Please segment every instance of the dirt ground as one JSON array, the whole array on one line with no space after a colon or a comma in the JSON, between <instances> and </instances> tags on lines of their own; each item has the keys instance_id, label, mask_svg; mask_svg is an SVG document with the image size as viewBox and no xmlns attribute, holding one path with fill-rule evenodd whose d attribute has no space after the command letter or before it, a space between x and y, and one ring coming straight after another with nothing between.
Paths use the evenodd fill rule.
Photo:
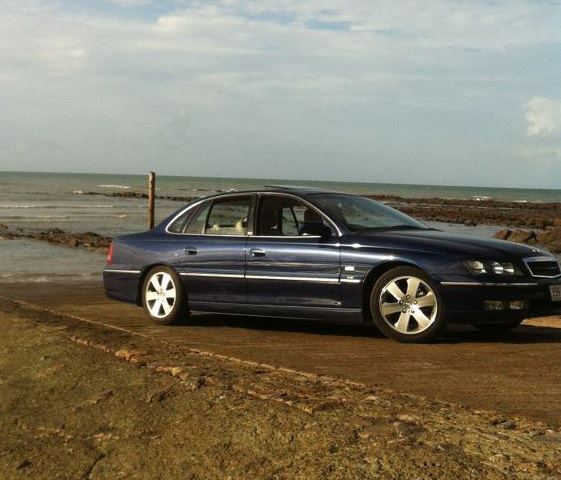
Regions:
<instances>
[{"instance_id":1,"label":"dirt ground","mask_svg":"<svg viewBox=\"0 0 561 480\"><path fill-rule=\"evenodd\" d=\"M1 300L0 373L0 478L89 479L145 478L150 479L299 479L469 479L561 478L561 432L540 422L474 410L413 395L407 395L357 383L237 359L154 338L144 332L130 332L87 323L6 300Z\"/></svg>"},{"instance_id":2,"label":"dirt ground","mask_svg":"<svg viewBox=\"0 0 561 480\"><path fill-rule=\"evenodd\" d=\"M315 320L292 320L255 317L199 314L177 326L163 327L150 324L141 308L106 299L100 284L23 284L3 285L1 294L93 321L118 327L178 346L187 346L207 351L298 370L348 379L369 385L465 405L473 409L492 410L515 416L522 416L545 422L554 427L561 427L561 327L561 317L552 317L528 321L511 333L501 336L484 334L470 327L452 328L437 342L426 345L404 345L385 339L365 324Z\"/></svg>"}]
</instances>

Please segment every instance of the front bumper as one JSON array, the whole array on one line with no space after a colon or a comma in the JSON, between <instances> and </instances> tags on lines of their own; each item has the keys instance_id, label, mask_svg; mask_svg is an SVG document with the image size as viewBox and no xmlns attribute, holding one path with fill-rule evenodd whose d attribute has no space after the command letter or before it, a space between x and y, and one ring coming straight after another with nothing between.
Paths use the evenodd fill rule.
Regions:
<instances>
[{"instance_id":1,"label":"front bumper","mask_svg":"<svg viewBox=\"0 0 561 480\"><path fill-rule=\"evenodd\" d=\"M440 292L443 302L445 311L450 321L477 323L481 321L485 323L520 317L525 318L554 315L561 315L561 301L552 301L549 285L561 285L561 278L553 279L544 279L529 277L519 277L511 282L479 281L471 277L469 278L440 281ZM485 308L484 303L490 301L524 301L524 307L520 310L489 310Z\"/></svg>"}]
</instances>

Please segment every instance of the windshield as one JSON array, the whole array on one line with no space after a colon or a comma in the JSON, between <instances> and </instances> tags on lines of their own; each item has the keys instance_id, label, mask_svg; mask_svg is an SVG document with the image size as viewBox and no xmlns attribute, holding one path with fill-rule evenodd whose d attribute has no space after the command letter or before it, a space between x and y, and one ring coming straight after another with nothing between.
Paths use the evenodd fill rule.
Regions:
<instances>
[{"instance_id":1,"label":"windshield","mask_svg":"<svg viewBox=\"0 0 561 480\"><path fill-rule=\"evenodd\" d=\"M359 232L371 230L394 229L428 229L426 225L394 209L373 200L363 197L353 195L339 194L329 194L320 193L308 195L311 200L335 221L345 226L352 232Z\"/></svg>"}]
</instances>

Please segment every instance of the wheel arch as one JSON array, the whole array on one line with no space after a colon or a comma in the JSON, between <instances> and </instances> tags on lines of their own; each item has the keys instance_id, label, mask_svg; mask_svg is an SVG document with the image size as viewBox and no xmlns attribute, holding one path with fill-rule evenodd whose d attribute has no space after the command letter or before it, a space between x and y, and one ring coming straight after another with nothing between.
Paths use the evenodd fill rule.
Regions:
<instances>
[{"instance_id":1,"label":"wheel arch","mask_svg":"<svg viewBox=\"0 0 561 480\"><path fill-rule=\"evenodd\" d=\"M403 260L393 260L375 266L368 272L363 282L362 295L362 300L363 322L372 322L372 317L370 301L370 297L374 284L379 277L391 269L398 267L409 267L420 268L417 264Z\"/></svg>"}]
</instances>

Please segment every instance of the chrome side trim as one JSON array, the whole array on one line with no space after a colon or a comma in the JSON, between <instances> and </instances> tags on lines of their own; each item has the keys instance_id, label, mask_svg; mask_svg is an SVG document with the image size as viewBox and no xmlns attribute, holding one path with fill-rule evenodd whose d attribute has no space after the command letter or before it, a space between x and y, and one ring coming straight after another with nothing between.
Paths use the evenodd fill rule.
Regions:
<instances>
[{"instance_id":1,"label":"chrome side trim","mask_svg":"<svg viewBox=\"0 0 561 480\"><path fill-rule=\"evenodd\" d=\"M216 273L196 272L181 272L180 275L186 277L199 277L230 278L258 280L270 280L293 281L315 282L320 283L332 283L336 284L343 283L361 283L360 279L340 279L321 277L302 277L280 276L257 275L229 274Z\"/></svg>"},{"instance_id":2,"label":"chrome side trim","mask_svg":"<svg viewBox=\"0 0 561 480\"><path fill-rule=\"evenodd\" d=\"M445 281L439 283L443 286L477 286L492 287L496 286L507 287L525 287L536 286L540 285L536 282L516 283L504 283L482 282L449 282Z\"/></svg>"},{"instance_id":3,"label":"chrome side trim","mask_svg":"<svg viewBox=\"0 0 561 480\"><path fill-rule=\"evenodd\" d=\"M139 270L134 270L114 269L104 269L103 272L112 273L122 273L135 274L139 274L142 272Z\"/></svg>"},{"instance_id":4,"label":"chrome side trim","mask_svg":"<svg viewBox=\"0 0 561 480\"><path fill-rule=\"evenodd\" d=\"M181 272L180 274L181 276L194 277L207 277L228 278L244 278L244 274L228 274L216 273L196 272Z\"/></svg>"},{"instance_id":5,"label":"chrome side trim","mask_svg":"<svg viewBox=\"0 0 561 480\"><path fill-rule=\"evenodd\" d=\"M322 277L300 277L278 276L254 275L246 275L247 279L272 280L297 281L317 282L324 283L340 283L339 279L328 278Z\"/></svg>"}]
</instances>

